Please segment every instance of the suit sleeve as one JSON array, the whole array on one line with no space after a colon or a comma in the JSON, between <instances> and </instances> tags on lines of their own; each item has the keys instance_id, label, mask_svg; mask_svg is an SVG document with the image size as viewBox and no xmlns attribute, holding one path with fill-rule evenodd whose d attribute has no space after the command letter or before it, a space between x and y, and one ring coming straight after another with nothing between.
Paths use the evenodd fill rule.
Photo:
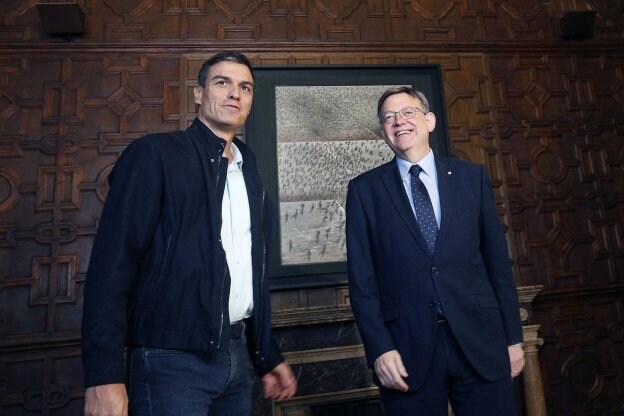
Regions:
<instances>
[{"instance_id":1,"label":"suit sleeve","mask_svg":"<svg viewBox=\"0 0 624 416\"><path fill-rule=\"evenodd\" d=\"M510 264L506 242L496 210L491 184L486 171L482 166L481 171L482 208L481 227L481 252L487 268L490 281L499 303L508 346L522 342L522 330L520 318L517 290Z\"/></svg>"},{"instance_id":2,"label":"suit sleeve","mask_svg":"<svg viewBox=\"0 0 624 416\"><path fill-rule=\"evenodd\" d=\"M140 263L149 244L159 217L162 182L159 160L148 140L140 139L129 145L117 162L109 178L110 188L98 227L85 284L82 327L82 353L86 387L105 384L125 382L124 353L128 314L128 299L138 275Z\"/></svg>"},{"instance_id":3,"label":"suit sleeve","mask_svg":"<svg viewBox=\"0 0 624 416\"><path fill-rule=\"evenodd\" d=\"M361 201L356 182L350 181L348 189L346 208L347 257L350 298L352 308L365 349L369 365L373 365L376 358L386 352L396 349L394 342L385 324L381 310L378 282L371 245L371 239L366 210Z\"/></svg>"}]
</instances>

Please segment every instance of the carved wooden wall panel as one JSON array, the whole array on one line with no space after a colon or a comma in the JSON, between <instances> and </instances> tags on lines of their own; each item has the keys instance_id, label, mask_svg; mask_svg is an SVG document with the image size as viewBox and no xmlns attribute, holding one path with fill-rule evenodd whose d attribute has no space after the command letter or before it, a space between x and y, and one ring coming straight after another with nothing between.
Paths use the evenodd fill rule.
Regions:
<instances>
[{"instance_id":1,"label":"carved wooden wall panel","mask_svg":"<svg viewBox=\"0 0 624 416\"><path fill-rule=\"evenodd\" d=\"M533 309L535 319L542 323L541 332L545 342L541 352L542 357L548 357L541 360L547 404L551 415L597 415L618 414L621 410L621 399L624 395L624 385L621 378L624 373L624 298L621 291L611 290L591 290L586 293L550 296Z\"/></svg>"},{"instance_id":2,"label":"carved wooden wall panel","mask_svg":"<svg viewBox=\"0 0 624 416\"><path fill-rule=\"evenodd\" d=\"M599 39L621 39L622 2L618 1L582 0L531 1L517 0L241 0L234 1L218 0L75 0L82 8L86 16L85 36L90 40L112 42L231 40L236 41L329 41L348 42L367 41L486 42L508 40L533 42L558 38L560 34L558 22L565 12L572 10L597 10L596 35ZM2 21L0 39L11 41L46 39L38 20L36 8L37 0L4 0L0 6Z\"/></svg>"},{"instance_id":3,"label":"carved wooden wall panel","mask_svg":"<svg viewBox=\"0 0 624 416\"><path fill-rule=\"evenodd\" d=\"M82 366L79 347L58 348L47 346L36 351L24 351L0 354L0 392L2 392L2 405L0 409L3 415L82 415L84 389L80 377Z\"/></svg>"},{"instance_id":4,"label":"carved wooden wall panel","mask_svg":"<svg viewBox=\"0 0 624 416\"><path fill-rule=\"evenodd\" d=\"M177 128L178 59L162 57L133 56L88 57L84 56L39 58L22 57L14 59L15 66L0 67L0 90L6 102L6 108L0 114L2 133L2 158L3 200L0 206L3 222L2 246L10 249L11 255L7 256L9 267L3 270L0 314L3 318L2 341L7 344L35 342L41 337L57 339L75 338L81 307L78 283L83 280L99 213L105 193L107 175L120 152L130 141L152 129L169 130ZM10 321L7 316L18 311L19 321Z\"/></svg>"},{"instance_id":5,"label":"carved wooden wall panel","mask_svg":"<svg viewBox=\"0 0 624 416\"><path fill-rule=\"evenodd\" d=\"M245 52L259 65L436 63L441 65L452 153L460 158L488 165L499 213L505 228L518 285L545 285L535 302L531 323L542 325L540 336L546 340L540 354L549 415L593 415L621 411L623 362L624 224L624 2L617 0L240 0L77 0L86 16L85 34L69 42L43 34L36 8L37 0L7 0L0 2L0 413L10 415L34 414L80 415L82 397L79 337L83 282L102 204L107 192L106 179L120 152L133 140L148 132L173 130L186 126L195 114L192 91L201 60L218 50L232 48ZM272 294L276 310L343 305L346 288L288 290ZM597 12L593 40L560 41L559 20L566 11L591 9Z\"/></svg>"},{"instance_id":6,"label":"carved wooden wall panel","mask_svg":"<svg viewBox=\"0 0 624 416\"><path fill-rule=\"evenodd\" d=\"M82 288L101 207L107 191L106 178L122 149L132 140L151 129L168 130L176 129L178 124L178 59L164 56L110 55L30 57L13 53L12 58L3 60L0 69L0 94L3 104L0 111L0 219L0 242L2 266L0 276L0 409L3 414L15 415L30 411L58 415L80 414L83 393L79 343L82 305Z\"/></svg>"}]
</instances>

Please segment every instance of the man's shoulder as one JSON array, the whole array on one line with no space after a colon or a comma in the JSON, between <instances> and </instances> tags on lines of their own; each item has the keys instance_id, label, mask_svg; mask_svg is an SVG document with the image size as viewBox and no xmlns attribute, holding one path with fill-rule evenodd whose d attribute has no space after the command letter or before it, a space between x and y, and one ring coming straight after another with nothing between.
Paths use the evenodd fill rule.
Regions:
<instances>
[{"instance_id":1,"label":"man's shoulder","mask_svg":"<svg viewBox=\"0 0 624 416\"><path fill-rule=\"evenodd\" d=\"M192 135L192 131L186 130L177 130L179 131L164 132L160 132L147 134L136 140L144 143L142 145L159 146L163 146L176 145L180 143L188 140Z\"/></svg>"},{"instance_id":2,"label":"man's shoulder","mask_svg":"<svg viewBox=\"0 0 624 416\"><path fill-rule=\"evenodd\" d=\"M436 164L438 164L442 167L452 169L458 171L472 172L474 173L481 172L484 168L482 164L477 163L461 159L452 157L440 157L436 156Z\"/></svg>"},{"instance_id":3,"label":"man's shoulder","mask_svg":"<svg viewBox=\"0 0 624 416\"><path fill-rule=\"evenodd\" d=\"M176 155L181 155L187 152L183 148L187 147L189 142L186 131L174 131L170 132L151 133L143 136L131 142L123 151L116 163L116 166L126 166L127 169L134 169L134 166L140 164L151 165L163 162L165 160L170 160L175 159Z\"/></svg>"},{"instance_id":4,"label":"man's shoulder","mask_svg":"<svg viewBox=\"0 0 624 416\"><path fill-rule=\"evenodd\" d=\"M159 154L166 154L178 148L189 146L192 133L187 130L185 131L178 131L149 133L135 140L125 149L124 153L138 152L148 154L151 152L155 152Z\"/></svg>"}]
</instances>

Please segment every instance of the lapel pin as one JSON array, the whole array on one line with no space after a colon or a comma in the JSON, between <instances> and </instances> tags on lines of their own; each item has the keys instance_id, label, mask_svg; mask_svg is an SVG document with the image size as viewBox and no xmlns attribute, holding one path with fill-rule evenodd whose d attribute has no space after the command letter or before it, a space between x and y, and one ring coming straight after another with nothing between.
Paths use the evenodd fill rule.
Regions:
<instances>
[{"instance_id":1,"label":"lapel pin","mask_svg":"<svg viewBox=\"0 0 624 416\"><path fill-rule=\"evenodd\" d=\"M453 173L450 171L448 171L447 174L450 175Z\"/></svg>"}]
</instances>

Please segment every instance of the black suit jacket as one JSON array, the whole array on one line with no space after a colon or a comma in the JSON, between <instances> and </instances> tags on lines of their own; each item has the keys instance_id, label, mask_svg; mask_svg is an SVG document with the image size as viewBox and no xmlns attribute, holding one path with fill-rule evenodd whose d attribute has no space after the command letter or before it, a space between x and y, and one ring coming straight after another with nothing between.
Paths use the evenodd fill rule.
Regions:
<instances>
[{"instance_id":1,"label":"black suit jacket","mask_svg":"<svg viewBox=\"0 0 624 416\"><path fill-rule=\"evenodd\" d=\"M370 365L383 353L395 349L399 350L409 375L407 382L412 392L424 382L435 344L437 313L434 301L440 300L450 328L466 356L477 372L487 380L496 380L509 374L510 367L507 347L522 341L517 291L511 269L505 240L495 207L490 183L484 167L459 160L435 157L441 208L441 225L435 252L431 255L419 229L401 180L396 159L359 176L349 183L347 202L347 245L350 300Z\"/></svg>"}]
</instances>

